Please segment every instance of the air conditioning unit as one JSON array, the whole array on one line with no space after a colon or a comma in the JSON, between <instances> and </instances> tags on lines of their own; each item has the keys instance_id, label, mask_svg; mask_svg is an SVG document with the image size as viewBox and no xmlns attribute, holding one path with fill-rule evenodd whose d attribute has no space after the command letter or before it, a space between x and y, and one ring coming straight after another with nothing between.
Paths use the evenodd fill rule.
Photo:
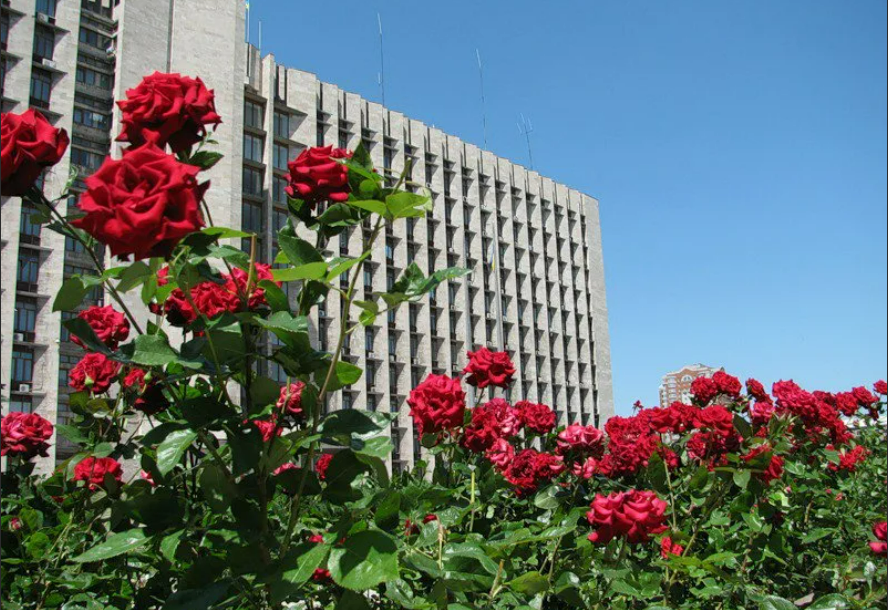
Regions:
<instances>
[{"instance_id":1,"label":"air conditioning unit","mask_svg":"<svg viewBox=\"0 0 888 610\"><path fill-rule=\"evenodd\" d=\"M373 351L367 351L366 354L366 359L375 359L375 355Z\"/></svg>"},{"instance_id":2,"label":"air conditioning unit","mask_svg":"<svg viewBox=\"0 0 888 610\"><path fill-rule=\"evenodd\" d=\"M24 333L14 333L13 336L14 341L23 342L24 342L25 338L24 337Z\"/></svg>"},{"instance_id":3,"label":"air conditioning unit","mask_svg":"<svg viewBox=\"0 0 888 610\"><path fill-rule=\"evenodd\" d=\"M31 384L24 383L20 383L17 387L17 392L30 393L32 389L32 388Z\"/></svg>"},{"instance_id":4,"label":"air conditioning unit","mask_svg":"<svg viewBox=\"0 0 888 610\"><path fill-rule=\"evenodd\" d=\"M371 382L367 386L368 392L375 392L375 384Z\"/></svg>"},{"instance_id":5,"label":"air conditioning unit","mask_svg":"<svg viewBox=\"0 0 888 610\"><path fill-rule=\"evenodd\" d=\"M390 354L389 356L389 360L391 363L395 363L396 362L396 358L395 354Z\"/></svg>"},{"instance_id":6,"label":"air conditioning unit","mask_svg":"<svg viewBox=\"0 0 888 610\"><path fill-rule=\"evenodd\" d=\"M56 68L56 64L53 60L46 58L42 58L42 64L43 66L51 69L55 69Z\"/></svg>"},{"instance_id":7,"label":"air conditioning unit","mask_svg":"<svg viewBox=\"0 0 888 610\"><path fill-rule=\"evenodd\" d=\"M51 24L54 20L48 14L40 12L36 12L36 17L37 21L41 23Z\"/></svg>"},{"instance_id":8,"label":"air conditioning unit","mask_svg":"<svg viewBox=\"0 0 888 610\"><path fill-rule=\"evenodd\" d=\"M420 359L415 357L416 358L412 358L411 361L413 365L419 365L421 364Z\"/></svg>"}]
</instances>

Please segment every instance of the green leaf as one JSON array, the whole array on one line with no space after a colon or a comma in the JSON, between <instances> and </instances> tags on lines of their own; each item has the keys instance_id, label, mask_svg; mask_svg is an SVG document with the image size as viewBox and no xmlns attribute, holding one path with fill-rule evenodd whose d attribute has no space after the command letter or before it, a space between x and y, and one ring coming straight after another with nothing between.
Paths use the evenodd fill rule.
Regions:
<instances>
[{"instance_id":1,"label":"green leaf","mask_svg":"<svg viewBox=\"0 0 888 610\"><path fill-rule=\"evenodd\" d=\"M164 366L178 361L178 356L174 350L170 347L167 337L160 335L139 335L132 344L129 344L125 347L133 346L130 358L133 363L144 366Z\"/></svg>"},{"instance_id":2,"label":"green leaf","mask_svg":"<svg viewBox=\"0 0 888 610\"><path fill-rule=\"evenodd\" d=\"M367 601L363 595L352 591L346 590L339 599L335 607L335 610L371 610Z\"/></svg>"},{"instance_id":3,"label":"green leaf","mask_svg":"<svg viewBox=\"0 0 888 610\"><path fill-rule=\"evenodd\" d=\"M383 532L375 530L367 530L347 537L343 545L332 548L328 564L333 579L340 585L350 590L361 591L370 589L399 577L399 569L396 544L393 539Z\"/></svg>"},{"instance_id":4,"label":"green leaf","mask_svg":"<svg viewBox=\"0 0 888 610\"><path fill-rule=\"evenodd\" d=\"M329 263L333 266L328 273L326 279L327 283L331 282L344 273L356 265L370 256L371 252L366 252L357 258L335 259Z\"/></svg>"},{"instance_id":5,"label":"green leaf","mask_svg":"<svg viewBox=\"0 0 888 610\"><path fill-rule=\"evenodd\" d=\"M290 314L289 300L286 293L274 281L265 279L258 282L258 286L264 289L266 299L273 312L283 311Z\"/></svg>"},{"instance_id":6,"label":"green leaf","mask_svg":"<svg viewBox=\"0 0 888 610\"><path fill-rule=\"evenodd\" d=\"M182 459L186 451L197 437L197 433L189 429L183 429L171 432L157 448L157 464L159 472L164 475L170 472Z\"/></svg>"},{"instance_id":7,"label":"green leaf","mask_svg":"<svg viewBox=\"0 0 888 610\"><path fill-rule=\"evenodd\" d=\"M208 610L216 604L227 592L229 585L227 581L214 583L197 589L187 589L178 591L170 596L163 605L163 610Z\"/></svg>"},{"instance_id":8,"label":"green leaf","mask_svg":"<svg viewBox=\"0 0 888 610\"><path fill-rule=\"evenodd\" d=\"M523 594L532 596L547 590L550 586L547 578L537 571L530 571L508 582L510 588Z\"/></svg>"},{"instance_id":9,"label":"green leaf","mask_svg":"<svg viewBox=\"0 0 888 610\"><path fill-rule=\"evenodd\" d=\"M213 462L208 462L204 464L199 477L199 485L206 501L212 511L219 513L225 512L230 506L232 501L238 494L238 488L228 479L220 466Z\"/></svg>"},{"instance_id":10,"label":"green leaf","mask_svg":"<svg viewBox=\"0 0 888 610\"><path fill-rule=\"evenodd\" d=\"M187 162L190 165L196 166L204 170L208 170L218 163L224 156L222 153L211 151L201 150L191 155Z\"/></svg>"},{"instance_id":11,"label":"green leaf","mask_svg":"<svg viewBox=\"0 0 888 610\"><path fill-rule=\"evenodd\" d=\"M88 287L84 286L80 276L72 276L64 281L54 300L52 308L53 312L74 310L83 303L84 298L89 291Z\"/></svg>"},{"instance_id":12,"label":"green leaf","mask_svg":"<svg viewBox=\"0 0 888 610\"><path fill-rule=\"evenodd\" d=\"M735 470L733 473L733 480L735 485L742 489L746 489L750 481L752 472L749 470Z\"/></svg>"},{"instance_id":13,"label":"green leaf","mask_svg":"<svg viewBox=\"0 0 888 610\"><path fill-rule=\"evenodd\" d=\"M76 557L72 561L79 563L84 563L104 560L130 552L139 548L146 544L149 540L142 529L136 528L128 531L114 534L108 537L105 541Z\"/></svg>"},{"instance_id":14,"label":"green leaf","mask_svg":"<svg viewBox=\"0 0 888 610\"><path fill-rule=\"evenodd\" d=\"M251 233L246 232L225 227L214 226L212 227L207 227L201 230L202 234L220 239L231 238L243 238L250 237Z\"/></svg>"},{"instance_id":15,"label":"green leaf","mask_svg":"<svg viewBox=\"0 0 888 610\"><path fill-rule=\"evenodd\" d=\"M137 261L125 268L119 276L119 282L116 287L117 291L125 293L142 284L147 279L155 273L150 266L141 261Z\"/></svg>"},{"instance_id":16,"label":"green leaf","mask_svg":"<svg viewBox=\"0 0 888 610\"><path fill-rule=\"evenodd\" d=\"M302 316L294 316L287 312L279 311L270 315L267 319L257 318L255 321L264 328L275 334L287 346L295 349L309 351L311 350L310 341L308 333L308 319Z\"/></svg>"},{"instance_id":17,"label":"green leaf","mask_svg":"<svg viewBox=\"0 0 888 610\"><path fill-rule=\"evenodd\" d=\"M327 275L327 264L322 261L318 262L309 263L295 267L289 267L282 269L273 269L272 274L275 280L283 282L302 280L319 280Z\"/></svg>"},{"instance_id":18,"label":"green leaf","mask_svg":"<svg viewBox=\"0 0 888 610\"><path fill-rule=\"evenodd\" d=\"M272 583L272 596L274 601L278 603L299 590L322 564L328 553L328 547L323 544L304 543L294 548L281 560L281 570L278 577L273 576L269 579Z\"/></svg>"},{"instance_id":19,"label":"green leaf","mask_svg":"<svg viewBox=\"0 0 888 610\"><path fill-rule=\"evenodd\" d=\"M394 218L420 217L432 209L432 204L430 198L426 196L408 192L400 191L386 197L386 206L390 215Z\"/></svg>"},{"instance_id":20,"label":"green leaf","mask_svg":"<svg viewBox=\"0 0 888 610\"><path fill-rule=\"evenodd\" d=\"M329 465L325 477L326 486L323 493L324 498L330 502L340 504L361 498L361 493L351 488L353 481L360 475L370 470L369 466L360 460L352 450L344 450L336 453Z\"/></svg>"},{"instance_id":21,"label":"green leaf","mask_svg":"<svg viewBox=\"0 0 888 610\"><path fill-rule=\"evenodd\" d=\"M185 532L185 530L180 530L164 537L160 545L160 551L162 556L168 561L172 563L175 558L175 554L181 541L181 539Z\"/></svg>"},{"instance_id":22,"label":"green leaf","mask_svg":"<svg viewBox=\"0 0 888 610\"><path fill-rule=\"evenodd\" d=\"M328 387L328 391L334 391L353 384L360 379L363 372L361 368L348 362L342 361L338 361L335 367L334 374Z\"/></svg>"},{"instance_id":23,"label":"green leaf","mask_svg":"<svg viewBox=\"0 0 888 610\"><path fill-rule=\"evenodd\" d=\"M278 232L278 239L281 250L285 253L291 264L297 267L311 263L323 262L323 256L308 242L296 236L292 225L289 223Z\"/></svg>"},{"instance_id":24,"label":"green leaf","mask_svg":"<svg viewBox=\"0 0 888 610\"><path fill-rule=\"evenodd\" d=\"M840 595L836 594L831 594L824 597L819 598L810 605L806 607L806 610L845 610L851 606L847 599Z\"/></svg>"},{"instance_id":25,"label":"green leaf","mask_svg":"<svg viewBox=\"0 0 888 610\"><path fill-rule=\"evenodd\" d=\"M378 215L383 216L386 214L387 210L386 204L380 201L372 200L350 200L346 203L351 206L359 208L363 210L369 211Z\"/></svg>"},{"instance_id":26,"label":"green leaf","mask_svg":"<svg viewBox=\"0 0 888 610\"><path fill-rule=\"evenodd\" d=\"M774 596L767 596L759 603L759 610L797 610L796 606L791 602L782 598Z\"/></svg>"},{"instance_id":27,"label":"green leaf","mask_svg":"<svg viewBox=\"0 0 888 610\"><path fill-rule=\"evenodd\" d=\"M96 335L94 331L87 321L82 318L76 317L62 322L63 326L68 329L71 334L79 338L82 342L89 350L111 356L112 352L108 348Z\"/></svg>"}]
</instances>

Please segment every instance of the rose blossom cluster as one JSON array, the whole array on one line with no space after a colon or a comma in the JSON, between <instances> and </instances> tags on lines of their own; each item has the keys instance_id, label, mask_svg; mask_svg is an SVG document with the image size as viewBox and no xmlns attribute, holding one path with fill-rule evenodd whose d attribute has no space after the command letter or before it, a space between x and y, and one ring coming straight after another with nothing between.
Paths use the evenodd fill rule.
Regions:
<instances>
[{"instance_id":1,"label":"rose blossom cluster","mask_svg":"<svg viewBox=\"0 0 888 610\"><path fill-rule=\"evenodd\" d=\"M666 512L668 504L651 491L632 490L624 492L616 492L606 495L596 494L586 518L594 530L588 537L591 542L599 544L606 544L615 538L624 539L632 545L649 541L652 536L666 531ZM670 552L676 549L670 544Z\"/></svg>"},{"instance_id":2,"label":"rose blossom cluster","mask_svg":"<svg viewBox=\"0 0 888 610\"><path fill-rule=\"evenodd\" d=\"M35 413L12 412L0 418L0 456L19 457L24 460L28 460L38 455L46 458L49 445L47 441L53 436L53 425L43 417Z\"/></svg>"}]
</instances>

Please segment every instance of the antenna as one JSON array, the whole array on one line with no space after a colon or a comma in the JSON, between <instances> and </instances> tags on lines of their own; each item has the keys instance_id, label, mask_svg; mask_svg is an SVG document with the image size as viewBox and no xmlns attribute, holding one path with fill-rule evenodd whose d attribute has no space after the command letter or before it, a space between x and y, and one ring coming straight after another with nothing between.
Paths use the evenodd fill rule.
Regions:
<instances>
[{"instance_id":1,"label":"antenna","mask_svg":"<svg viewBox=\"0 0 888 610\"><path fill-rule=\"evenodd\" d=\"M529 162L529 168L533 171L533 162L532 149L530 139L530 135L533 131L532 123L521 113L520 116L520 123L518 123L518 130L525 138L528 152Z\"/></svg>"},{"instance_id":2,"label":"antenna","mask_svg":"<svg viewBox=\"0 0 888 610\"><path fill-rule=\"evenodd\" d=\"M245 30L246 36L246 41L249 45L250 39L250 0L246 0L245 4L246 18L246 26Z\"/></svg>"},{"instance_id":3,"label":"antenna","mask_svg":"<svg viewBox=\"0 0 888 610\"><path fill-rule=\"evenodd\" d=\"M261 61L262 32L262 21L260 18L258 21L258 43L257 48L259 52L260 59Z\"/></svg>"},{"instance_id":4,"label":"antenna","mask_svg":"<svg viewBox=\"0 0 888 610\"><path fill-rule=\"evenodd\" d=\"M480 52L476 47L476 55L478 64L480 81L480 90L482 110L483 135L484 147L486 150L488 146L487 137L487 131L486 108L484 92L483 69Z\"/></svg>"},{"instance_id":5,"label":"antenna","mask_svg":"<svg viewBox=\"0 0 888 610\"><path fill-rule=\"evenodd\" d=\"M384 66L383 28L380 13L377 13L379 35L380 57L380 71L378 75L378 80L381 92L382 104L385 107L385 89Z\"/></svg>"}]
</instances>

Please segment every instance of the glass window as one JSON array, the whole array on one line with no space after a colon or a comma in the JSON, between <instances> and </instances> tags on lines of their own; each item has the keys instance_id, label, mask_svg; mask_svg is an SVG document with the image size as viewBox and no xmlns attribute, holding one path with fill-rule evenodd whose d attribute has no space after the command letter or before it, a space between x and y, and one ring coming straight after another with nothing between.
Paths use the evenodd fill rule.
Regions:
<instances>
[{"instance_id":1,"label":"glass window","mask_svg":"<svg viewBox=\"0 0 888 610\"><path fill-rule=\"evenodd\" d=\"M316 129L316 146L324 146L325 126L319 122Z\"/></svg>"},{"instance_id":2,"label":"glass window","mask_svg":"<svg viewBox=\"0 0 888 610\"><path fill-rule=\"evenodd\" d=\"M81 28L79 34L79 41L85 44L104 51L108 51L111 50L111 38L95 31L84 28Z\"/></svg>"},{"instance_id":3,"label":"glass window","mask_svg":"<svg viewBox=\"0 0 888 610\"><path fill-rule=\"evenodd\" d=\"M2 13L2 16L0 16L0 41L4 45L6 45L8 41L9 27L10 23L9 19L9 15L6 13Z\"/></svg>"},{"instance_id":4,"label":"glass window","mask_svg":"<svg viewBox=\"0 0 888 610\"><path fill-rule=\"evenodd\" d=\"M50 97L52 85L52 80L51 76L48 72L38 69L32 69L30 94L32 102L42 107L48 107L50 101Z\"/></svg>"},{"instance_id":5,"label":"glass window","mask_svg":"<svg viewBox=\"0 0 888 610\"><path fill-rule=\"evenodd\" d=\"M104 155L94 152L85 150L80 148L72 147L71 150L71 163L80 166L90 174L97 170L104 160Z\"/></svg>"},{"instance_id":6,"label":"glass window","mask_svg":"<svg viewBox=\"0 0 888 610\"><path fill-rule=\"evenodd\" d=\"M365 328L365 348L367 352L372 352L374 347L374 331L370 328Z\"/></svg>"},{"instance_id":7,"label":"glass window","mask_svg":"<svg viewBox=\"0 0 888 610\"><path fill-rule=\"evenodd\" d=\"M107 115L89 110L76 107L75 106L73 114L73 121L78 124L98 129L107 130L110 124L110 117Z\"/></svg>"},{"instance_id":8,"label":"glass window","mask_svg":"<svg viewBox=\"0 0 888 610\"><path fill-rule=\"evenodd\" d=\"M76 70L76 78L77 82L96 87L111 90L113 85L113 79L110 75L88 68L78 66Z\"/></svg>"},{"instance_id":9,"label":"glass window","mask_svg":"<svg viewBox=\"0 0 888 610\"><path fill-rule=\"evenodd\" d=\"M52 60L54 55L55 36L53 31L41 26L35 28L33 47L33 54L36 60L44 59Z\"/></svg>"},{"instance_id":10,"label":"glass window","mask_svg":"<svg viewBox=\"0 0 888 610\"><path fill-rule=\"evenodd\" d=\"M262 163L263 155L263 138L245 133L243 143L243 153L246 160Z\"/></svg>"},{"instance_id":11,"label":"glass window","mask_svg":"<svg viewBox=\"0 0 888 610\"><path fill-rule=\"evenodd\" d=\"M244 106L244 120L247 127L262 129L264 121L263 119L264 111L264 107L260 104L250 101L245 101Z\"/></svg>"},{"instance_id":12,"label":"glass window","mask_svg":"<svg viewBox=\"0 0 888 610\"><path fill-rule=\"evenodd\" d=\"M38 214L38 210L30 204L23 204L21 209L20 222L20 233L23 237L32 238L24 240L30 243L39 242L41 230L41 224L32 221L32 216Z\"/></svg>"},{"instance_id":13,"label":"glass window","mask_svg":"<svg viewBox=\"0 0 888 610\"><path fill-rule=\"evenodd\" d=\"M393 354L392 355L396 354L397 349L396 348L396 339L394 336L390 335L388 340L388 344L389 354Z\"/></svg>"},{"instance_id":14,"label":"glass window","mask_svg":"<svg viewBox=\"0 0 888 610\"><path fill-rule=\"evenodd\" d=\"M286 171L288 169L289 151L289 147L285 145L275 143L273 147L273 164L275 168Z\"/></svg>"},{"instance_id":15,"label":"glass window","mask_svg":"<svg viewBox=\"0 0 888 610\"><path fill-rule=\"evenodd\" d=\"M57 0L37 0L36 5L36 11L47 15L51 17L55 17L56 13L56 8Z\"/></svg>"},{"instance_id":16,"label":"glass window","mask_svg":"<svg viewBox=\"0 0 888 610\"><path fill-rule=\"evenodd\" d=\"M289 213L285 210L275 208L273 210L272 217L273 231L275 235L286 225L289 218Z\"/></svg>"},{"instance_id":17,"label":"glass window","mask_svg":"<svg viewBox=\"0 0 888 610\"><path fill-rule=\"evenodd\" d=\"M14 348L12 354L12 381L15 383L30 383L33 378L33 365L34 357L33 352L24 349Z\"/></svg>"},{"instance_id":18,"label":"glass window","mask_svg":"<svg viewBox=\"0 0 888 610\"><path fill-rule=\"evenodd\" d=\"M273 201L277 203L287 203L287 194L285 190L288 184L287 180L278 176L273 176Z\"/></svg>"},{"instance_id":19,"label":"glass window","mask_svg":"<svg viewBox=\"0 0 888 610\"><path fill-rule=\"evenodd\" d=\"M254 203L247 202L243 202L242 207L242 226L245 231L261 234L263 230L263 213L262 206Z\"/></svg>"},{"instance_id":20,"label":"glass window","mask_svg":"<svg viewBox=\"0 0 888 610\"><path fill-rule=\"evenodd\" d=\"M247 194L261 196L263 189L263 172L260 170L244 167L243 170L243 192Z\"/></svg>"},{"instance_id":21,"label":"glass window","mask_svg":"<svg viewBox=\"0 0 888 610\"><path fill-rule=\"evenodd\" d=\"M290 115L279 111L274 111L274 136L282 138L289 139L291 134L290 127Z\"/></svg>"},{"instance_id":22,"label":"glass window","mask_svg":"<svg viewBox=\"0 0 888 610\"><path fill-rule=\"evenodd\" d=\"M38 279L39 259L38 253L30 251L23 251L19 253L18 262L18 269L17 278L19 282L32 284L36 284Z\"/></svg>"},{"instance_id":23,"label":"glass window","mask_svg":"<svg viewBox=\"0 0 888 610\"><path fill-rule=\"evenodd\" d=\"M14 330L17 332L29 333L34 332L36 323L37 305L33 299L28 299L23 297L16 300L14 320Z\"/></svg>"},{"instance_id":24,"label":"glass window","mask_svg":"<svg viewBox=\"0 0 888 610\"><path fill-rule=\"evenodd\" d=\"M15 396L11 396L9 402L9 411L14 412L29 413L33 412L33 406L31 397Z\"/></svg>"},{"instance_id":25,"label":"glass window","mask_svg":"<svg viewBox=\"0 0 888 610\"><path fill-rule=\"evenodd\" d=\"M59 387L63 388L68 387L68 378L70 370L77 364L78 360L77 356L65 354L61 354L59 358L59 380L58 378Z\"/></svg>"}]
</instances>

